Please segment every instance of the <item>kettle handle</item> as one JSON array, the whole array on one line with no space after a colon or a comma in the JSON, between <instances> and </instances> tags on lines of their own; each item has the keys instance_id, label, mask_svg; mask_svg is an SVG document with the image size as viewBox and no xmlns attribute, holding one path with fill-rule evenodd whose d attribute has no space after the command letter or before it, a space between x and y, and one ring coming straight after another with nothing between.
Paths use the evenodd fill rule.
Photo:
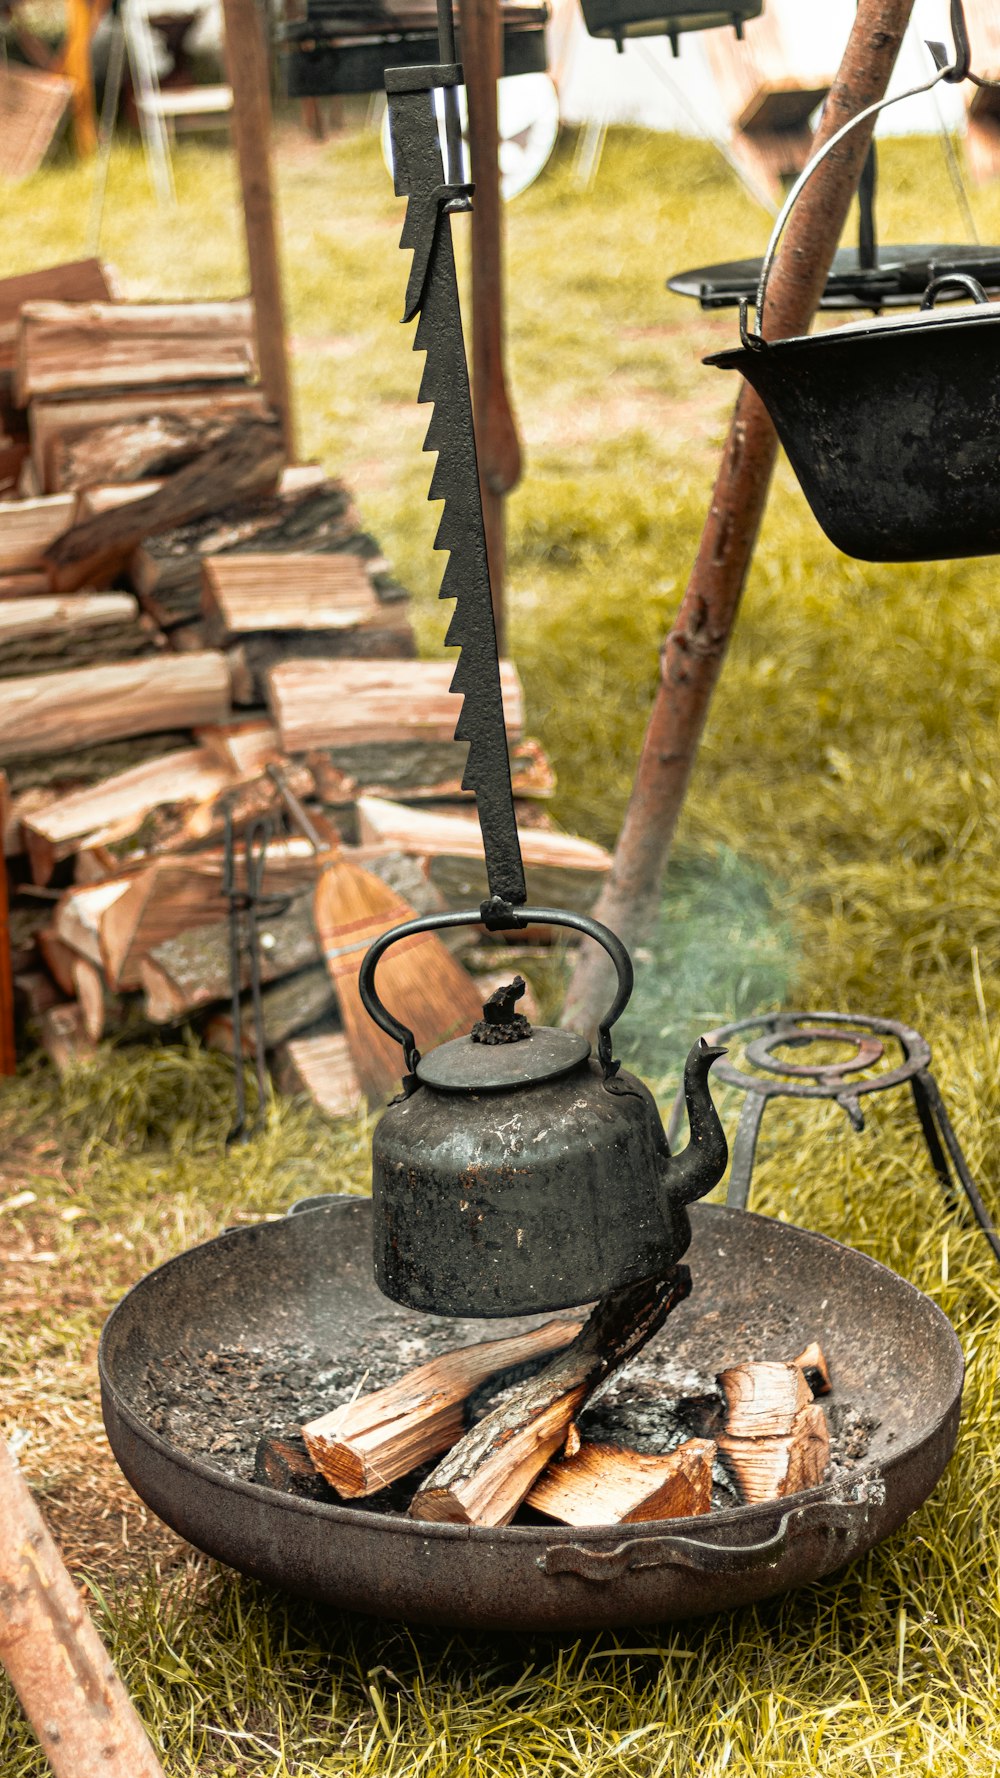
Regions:
<instances>
[{"instance_id":1,"label":"kettle handle","mask_svg":"<svg viewBox=\"0 0 1000 1778\"><path fill-rule=\"evenodd\" d=\"M559 909L518 907L503 923L504 929L519 930L534 923L563 926L580 932L598 942L612 959L617 975L617 990L611 1006L598 1025L597 1054L607 1080L617 1073L621 1064L613 1057L611 1029L629 1002L634 982L633 966L626 946L609 928L587 916ZM406 1067L410 1075L414 1075L420 1059L413 1032L391 1014L380 999L375 988L375 969L384 952L396 942L427 932L483 923L489 903L484 908L426 915L393 928L379 937L369 948L361 965L358 982L361 1001L370 1017L388 1035L402 1045ZM493 929L500 928L496 917L485 921Z\"/></svg>"}]
</instances>

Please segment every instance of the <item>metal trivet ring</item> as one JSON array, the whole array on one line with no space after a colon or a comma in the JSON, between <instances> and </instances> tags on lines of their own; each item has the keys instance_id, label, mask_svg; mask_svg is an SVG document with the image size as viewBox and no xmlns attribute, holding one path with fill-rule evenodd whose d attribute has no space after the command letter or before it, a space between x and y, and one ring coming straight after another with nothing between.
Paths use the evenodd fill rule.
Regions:
<instances>
[{"instance_id":1,"label":"metal trivet ring","mask_svg":"<svg viewBox=\"0 0 1000 1778\"><path fill-rule=\"evenodd\" d=\"M861 1097L909 1083L928 1152L950 1210L960 1207L952 1168L976 1221L1000 1262L1000 1239L964 1157L930 1067L931 1049L921 1034L900 1022L863 1015L785 1011L738 1020L705 1034L710 1045L724 1044L749 1031L760 1030L745 1046L746 1061L763 1071L763 1076L750 1074L724 1058L715 1064L715 1078L745 1094L734 1143L727 1205L746 1209L760 1128L766 1103L779 1096L831 1100L841 1106L855 1130L865 1129ZM803 1051L818 1043L851 1046L852 1053L839 1061L790 1061L774 1053L783 1047ZM885 1038L896 1041L902 1053L900 1061L877 1075L865 1076L863 1072L887 1057ZM674 1102L666 1134L673 1148L685 1109L682 1089Z\"/></svg>"}]
</instances>

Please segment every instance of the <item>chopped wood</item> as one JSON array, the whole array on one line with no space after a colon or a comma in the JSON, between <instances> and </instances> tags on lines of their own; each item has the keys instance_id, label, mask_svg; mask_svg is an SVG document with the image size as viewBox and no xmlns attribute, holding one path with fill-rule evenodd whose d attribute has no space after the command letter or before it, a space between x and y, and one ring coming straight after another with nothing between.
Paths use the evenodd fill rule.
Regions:
<instances>
[{"instance_id":1,"label":"chopped wood","mask_svg":"<svg viewBox=\"0 0 1000 1778\"><path fill-rule=\"evenodd\" d=\"M117 878L102 883L69 889L56 905L52 928L55 938L99 967L103 964L101 925L113 905L123 898L130 887L129 878Z\"/></svg>"},{"instance_id":2,"label":"chopped wood","mask_svg":"<svg viewBox=\"0 0 1000 1778\"><path fill-rule=\"evenodd\" d=\"M229 676L224 656L213 651L183 656L164 653L123 663L95 665L66 672L0 681L0 761L43 753L71 752L96 742L225 719L229 711Z\"/></svg>"},{"instance_id":3,"label":"chopped wood","mask_svg":"<svg viewBox=\"0 0 1000 1778\"><path fill-rule=\"evenodd\" d=\"M269 673L269 704L287 752L322 748L419 739L440 742L452 740L463 698L450 690L455 670L455 661L409 661L388 665L350 660L328 661L285 661ZM520 682L512 662L501 662L501 681L508 738L519 739L523 720Z\"/></svg>"},{"instance_id":4,"label":"chopped wood","mask_svg":"<svg viewBox=\"0 0 1000 1778\"><path fill-rule=\"evenodd\" d=\"M46 550L44 561L52 577L54 590L69 591L85 584L95 573L119 568L145 538L215 509L224 501L272 489L282 469L281 431L276 418L237 414L227 425L219 441L165 480L154 494L87 519L74 526Z\"/></svg>"},{"instance_id":5,"label":"chopped wood","mask_svg":"<svg viewBox=\"0 0 1000 1778\"><path fill-rule=\"evenodd\" d=\"M88 399L35 399L29 411L31 462L40 485L49 494L67 493L105 482L114 474L125 485L141 483L147 496L156 491L162 479L214 446L228 425L239 416L265 417L270 411L263 393L254 387L221 385L205 389L153 389ZM104 511L128 502L103 500L97 508Z\"/></svg>"},{"instance_id":6,"label":"chopped wood","mask_svg":"<svg viewBox=\"0 0 1000 1778\"><path fill-rule=\"evenodd\" d=\"M190 748L149 760L99 783L49 801L42 810L22 814L21 824L36 883L47 883L58 861L84 848L110 846L137 833L149 815L166 807L173 809L204 803L218 797L234 779L206 748Z\"/></svg>"},{"instance_id":7,"label":"chopped wood","mask_svg":"<svg viewBox=\"0 0 1000 1778\"><path fill-rule=\"evenodd\" d=\"M102 513L146 497L158 491L162 479L156 479L124 483L113 483L103 486L88 486L80 490L76 498L78 515L82 518L95 517Z\"/></svg>"},{"instance_id":8,"label":"chopped wood","mask_svg":"<svg viewBox=\"0 0 1000 1778\"><path fill-rule=\"evenodd\" d=\"M100 957L110 986L115 989L141 988L140 960L152 950L192 926L227 919L229 905L222 893L224 862L222 850L213 848L202 852L157 858L114 884L119 890L100 917ZM288 893L316 880L315 854L309 843L295 838L272 844L267 851L263 890L266 895ZM237 884L244 881L243 858L237 854ZM71 897L97 891L72 891ZM98 886L109 892L111 883Z\"/></svg>"},{"instance_id":9,"label":"chopped wood","mask_svg":"<svg viewBox=\"0 0 1000 1778\"><path fill-rule=\"evenodd\" d=\"M790 1433L796 1414L813 1399L809 1386L800 1368L795 1363L773 1362L749 1362L731 1367L720 1373L717 1380L727 1405L726 1431L735 1437L756 1438L780 1437Z\"/></svg>"},{"instance_id":10,"label":"chopped wood","mask_svg":"<svg viewBox=\"0 0 1000 1778\"><path fill-rule=\"evenodd\" d=\"M137 603L129 593L113 592L75 594L67 597L48 595L0 600L0 679L31 676L50 668L65 669L100 662L153 655L164 643L149 619L139 614Z\"/></svg>"},{"instance_id":11,"label":"chopped wood","mask_svg":"<svg viewBox=\"0 0 1000 1778\"><path fill-rule=\"evenodd\" d=\"M508 1524L547 1462L564 1443L568 1429L597 1385L619 1369L660 1329L671 1311L691 1293L691 1275L687 1267L679 1264L660 1280L644 1280L600 1301L572 1345L537 1377L512 1391L503 1404L479 1422L455 1444L418 1491L410 1507L410 1516L431 1521L487 1525Z\"/></svg>"},{"instance_id":12,"label":"chopped wood","mask_svg":"<svg viewBox=\"0 0 1000 1778\"><path fill-rule=\"evenodd\" d=\"M648 1455L609 1444L583 1443L575 1455L549 1464L526 1497L526 1505L558 1521L576 1526L643 1522L700 1515L711 1511L712 1469L716 1448L712 1440L691 1438L668 1455Z\"/></svg>"},{"instance_id":13,"label":"chopped wood","mask_svg":"<svg viewBox=\"0 0 1000 1778\"><path fill-rule=\"evenodd\" d=\"M793 1362L803 1373L814 1398L830 1393L832 1385L826 1358L818 1342L812 1340Z\"/></svg>"},{"instance_id":14,"label":"chopped wood","mask_svg":"<svg viewBox=\"0 0 1000 1778\"><path fill-rule=\"evenodd\" d=\"M13 856L23 852L25 845L22 823L25 817L41 811L57 798L58 792L51 788L38 786L5 797L3 813L3 849L6 856Z\"/></svg>"},{"instance_id":15,"label":"chopped wood","mask_svg":"<svg viewBox=\"0 0 1000 1778\"><path fill-rule=\"evenodd\" d=\"M452 1446L464 1431L467 1400L476 1388L501 1372L552 1353L563 1352L581 1333L582 1322L558 1319L524 1334L507 1336L450 1351L410 1371L394 1383L341 1406L303 1426L302 1434L315 1467L344 1498L358 1498L373 1494Z\"/></svg>"},{"instance_id":16,"label":"chopped wood","mask_svg":"<svg viewBox=\"0 0 1000 1778\"><path fill-rule=\"evenodd\" d=\"M48 572L40 570L19 570L15 572L0 574L0 600L19 599L49 592L50 586Z\"/></svg>"},{"instance_id":17,"label":"chopped wood","mask_svg":"<svg viewBox=\"0 0 1000 1778\"><path fill-rule=\"evenodd\" d=\"M317 1022L336 1008L336 997L325 966L321 963L297 974L286 977L263 988L261 994L262 1025L265 1047L271 1049ZM226 1011L214 1015L205 1026L204 1037L207 1047L233 1056L235 1050L232 1012ZM242 1001L241 1036L243 1053L251 1057L255 1052L252 999L246 995Z\"/></svg>"},{"instance_id":18,"label":"chopped wood","mask_svg":"<svg viewBox=\"0 0 1000 1778\"><path fill-rule=\"evenodd\" d=\"M126 303L35 301L21 305L15 371L15 391L19 406L26 406L32 397L60 392L192 381L224 381L249 378L254 371L253 316L250 302Z\"/></svg>"},{"instance_id":19,"label":"chopped wood","mask_svg":"<svg viewBox=\"0 0 1000 1778\"><path fill-rule=\"evenodd\" d=\"M280 555L290 550L312 554L334 554L346 550L369 561L381 599L386 600L398 589L385 577L375 542L363 532L349 494L343 484L325 479L318 485L303 479L301 472L285 471L274 494L249 501L228 496L227 504L154 537L148 536L132 557L129 569L131 582L146 610L164 630L199 618L201 610L201 563L204 556L226 553L267 553Z\"/></svg>"},{"instance_id":20,"label":"chopped wood","mask_svg":"<svg viewBox=\"0 0 1000 1778\"><path fill-rule=\"evenodd\" d=\"M14 794L51 789L61 794L92 784L171 750L191 746L191 732L177 728L148 735L134 735L123 739L80 746L71 752L53 755L48 753L25 754L6 766Z\"/></svg>"},{"instance_id":21,"label":"chopped wood","mask_svg":"<svg viewBox=\"0 0 1000 1778\"><path fill-rule=\"evenodd\" d=\"M69 947L57 934L54 928L42 928L37 934L36 940L38 950L45 965L61 992L61 996L70 999L76 998L76 985L74 975L74 964L80 957L80 953Z\"/></svg>"},{"instance_id":22,"label":"chopped wood","mask_svg":"<svg viewBox=\"0 0 1000 1778\"><path fill-rule=\"evenodd\" d=\"M224 1000L231 992L228 928L217 922L189 927L155 947L138 962L148 1019L156 1023L168 1023L184 1018L200 1008ZM261 981L267 984L295 974L320 961L321 954L312 915L312 893L297 894L284 909L259 921ZM241 987L250 986L249 958L241 958Z\"/></svg>"},{"instance_id":23,"label":"chopped wood","mask_svg":"<svg viewBox=\"0 0 1000 1778\"><path fill-rule=\"evenodd\" d=\"M351 1057L347 1039L341 1032L296 1038L279 1047L275 1055L275 1079L280 1090L293 1096L308 1095L320 1110L331 1116L354 1116L361 1107L363 1095Z\"/></svg>"},{"instance_id":24,"label":"chopped wood","mask_svg":"<svg viewBox=\"0 0 1000 1778\"><path fill-rule=\"evenodd\" d=\"M280 761L282 754L281 740L277 730L267 717L255 717L196 729L196 738L199 744L212 751L221 763L241 777L249 777L257 773L265 772L268 765Z\"/></svg>"},{"instance_id":25,"label":"chopped wood","mask_svg":"<svg viewBox=\"0 0 1000 1778\"><path fill-rule=\"evenodd\" d=\"M16 343L20 310L24 304L44 300L79 302L110 300L115 294L108 271L97 258L87 258L18 274L0 280L0 369L12 367L16 356Z\"/></svg>"},{"instance_id":26,"label":"chopped wood","mask_svg":"<svg viewBox=\"0 0 1000 1778\"><path fill-rule=\"evenodd\" d=\"M16 1002L24 1018L37 1021L46 1010L62 1001L63 991L46 970L29 970L17 973L13 978Z\"/></svg>"},{"instance_id":27,"label":"chopped wood","mask_svg":"<svg viewBox=\"0 0 1000 1778\"><path fill-rule=\"evenodd\" d=\"M382 622L350 630L308 631L282 631L272 635L263 632L246 636L226 649L234 688L234 702L244 707L259 707L267 702L269 674L276 666L314 661L349 660L383 661L412 660L416 655L416 641L411 625L397 616L387 616ZM212 638L206 630L206 641Z\"/></svg>"},{"instance_id":28,"label":"chopped wood","mask_svg":"<svg viewBox=\"0 0 1000 1778\"><path fill-rule=\"evenodd\" d=\"M286 1437L262 1437L256 1449L253 1479L256 1483L302 1498L330 1502L330 1487L316 1471L301 1436Z\"/></svg>"},{"instance_id":29,"label":"chopped wood","mask_svg":"<svg viewBox=\"0 0 1000 1778\"><path fill-rule=\"evenodd\" d=\"M162 1768L54 1542L7 1445L0 1440L0 1658L56 1778L163 1778Z\"/></svg>"},{"instance_id":30,"label":"chopped wood","mask_svg":"<svg viewBox=\"0 0 1000 1778\"><path fill-rule=\"evenodd\" d=\"M357 802L358 830L362 844L386 845L426 860L429 874L450 906L467 906L483 900L487 892L482 836L478 820L459 814L414 808L389 800L363 796ZM595 899L611 864L610 854L592 842L552 830L519 826L519 839L529 887L529 899L537 905L565 906L574 909L587 909Z\"/></svg>"},{"instance_id":31,"label":"chopped wood","mask_svg":"<svg viewBox=\"0 0 1000 1778\"><path fill-rule=\"evenodd\" d=\"M202 558L202 608L218 645L253 631L298 631L353 630L383 623L382 606L374 589L369 567L363 558L346 553L324 556L296 553L279 555L246 552Z\"/></svg>"},{"instance_id":32,"label":"chopped wood","mask_svg":"<svg viewBox=\"0 0 1000 1778\"><path fill-rule=\"evenodd\" d=\"M756 1504L821 1485L829 1459L829 1434L825 1415L820 1403L811 1401L795 1415L787 1436L759 1435L755 1437L737 1437L728 1432L719 1436L718 1447L747 1504Z\"/></svg>"},{"instance_id":33,"label":"chopped wood","mask_svg":"<svg viewBox=\"0 0 1000 1778\"><path fill-rule=\"evenodd\" d=\"M306 755L315 779L318 799L331 808L353 810L360 794L400 802L472 804L474 793L462 784L467 749L462 742L417 743L373 744L356 748L311 751ZM522 804L551 798L556 784L553 770L538 742L523 739L509 749L512 786L519 821L526 824L530 813Z\"/></svg>"},{"instance_id":34,"label":"chopped wood","mask_svg":"<svg viewBox=\"0 0 1000 1778\"><path fill-rule=\"evenodd\" d=\"M41 1017L41 1046L60 1075L75 1067L93 1060L96 1047L87 1034L82 1010L76 1001L68 1004L52 1006Z\"/></svg>"},{"instance_id":35,"label":"chopped wood","mask_svg":"<svg viewBox=\"0 0 1000 1778\"><path fill-rule=\"evenodd\" d=\"M71 964L71 974L75 997L79 1006L84 1032L92 1044L99 1042L105 1031L107 1012L106 990L103 976L99 968L87 958L75 955Z\"/></svg>"},{"instance_id":36,"label":"chopped wood","mask_svg":"<svg viewBox=\"0 0 1000 1778\"><path fill-rule=\"evenodd\" d=\"M15 570L34 567L39 561L43 551L72 521L76 505L75 496L61 495L55 497L0 502L0 573L7 574Z\"/></svg>"}]
</instances>

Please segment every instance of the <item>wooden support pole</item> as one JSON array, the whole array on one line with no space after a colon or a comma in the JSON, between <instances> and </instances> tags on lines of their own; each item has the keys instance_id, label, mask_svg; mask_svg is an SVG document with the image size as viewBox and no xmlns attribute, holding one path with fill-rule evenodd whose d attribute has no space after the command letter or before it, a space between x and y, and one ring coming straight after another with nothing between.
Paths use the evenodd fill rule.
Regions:
<instances>
[{"instance_id":1,"label":"wooden support pole","mask_svg":"<svg viewBox=\"0 0 1000 1778\"><path fill-rule=\"evenodd\" d=\"M497 85L502 69L502 24L497 0L459 0L462 54L469 110L468 136L472 179L475 184L471 228L472 332L472 396L485 525L498 644L502 653L505 645L505 498L521 476L521 450L506 383L504 356L503 213L500 189Z\"/></svg>"},{"instance_id":2,"label":"wooden support pole","mask_svg":"<svg viewBox=\"0 0 1000 1778\"><path fill-rule=\"evenodd\" d=\"M777 450L776 434L764 406L747 384L743 386L736 404L696 561L674 625L663 646L659 683L613 865L593 914L632 944L641 938L656 913L671 845L712 696L722 666L764 511ZM765 331L772 338L805 333L819 301L868 152L873 125L870 120L846 136L807 184L789 220L770 286ZM813 144L816 150L844 123L884 96L913 6L913 0L859 0L855 22ZM563 1021L578 1029L592 1029L606 1005L609 981L602 950L587 945L579 956L567 997Z\"/></svg>"},{"instance_id":3,"label":"wooden support pole","mask_svg":"<svg viewBox=\"0 0 1000 1778\"><path fill-rule=\"evenodd\" d=\"M0 1657L56 1778L163 1778L162 1767L53 1540L6 1445L0 1439Z\"/></svg>"},{"instance_id":4,"label":"wooden support pole","mask_svg":"<svg viewBox=\"0 0 1000 1778\"><path fill-rule=\"evenodd\" d=\"M63 65L65 76L73 82L72 109L74 140L77 153L81 158L90 157L97 149L97 133L91 48L93 33L100 14L90 0L67 0L67 34Z\"/></svg>"},{"instance_id":5,"label":"wooden support pole","mask_svg":"<svg viewBox=\"0 0 1000 1778\"><path fill-rule=\"evenodd\" d=\"M254 304L260 379L270 402L281 418L286 456L294 462L295 444L287 359L284 310L277 238L271 159L272 124L268 57L261 16L254 0L223 0L226 43L226 64L233 95L233 127L242 193L251 288Z\"/></svg>"}]
</instances>

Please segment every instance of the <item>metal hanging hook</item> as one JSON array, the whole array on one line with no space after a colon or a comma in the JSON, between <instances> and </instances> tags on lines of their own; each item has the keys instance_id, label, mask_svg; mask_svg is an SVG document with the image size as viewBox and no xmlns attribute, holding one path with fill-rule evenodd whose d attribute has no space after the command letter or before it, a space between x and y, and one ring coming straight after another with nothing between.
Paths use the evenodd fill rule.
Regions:
<instances>
[{"instance_id":1,"label":"metal hanging hook","mask_svg":"<svg viewBox=\"0 0 1000 1778\"><path fill-rule=\"evenodd\" d=\"M942 79L950 83L959 83L971 77L971 51L964 11L963 0L951 0L950 17L952 35L954 43L954 57L950 61L943 43L927 40L927 46Z\"/></svg>"}]
</instances>

